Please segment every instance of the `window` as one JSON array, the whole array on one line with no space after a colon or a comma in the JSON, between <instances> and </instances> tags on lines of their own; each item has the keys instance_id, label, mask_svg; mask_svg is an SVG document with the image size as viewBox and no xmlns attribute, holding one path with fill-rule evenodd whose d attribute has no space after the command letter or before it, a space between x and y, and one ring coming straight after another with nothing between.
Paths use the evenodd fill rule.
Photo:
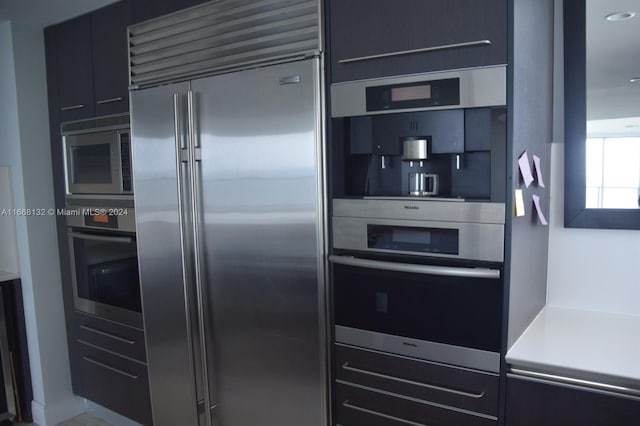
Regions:
<instances>
[{"instance_id":1,"label":"window","mask_svg":"<svg viewBox=\"0 0 640 426\"><path fill-rule=\"evenodd\" d=\"M639 207L640 199L640 137L612 137L610 138L588 138L586 145L586 165L587 169L586 184L586 208L613 208L622 209Z\"/></svg>"}]
</instances>

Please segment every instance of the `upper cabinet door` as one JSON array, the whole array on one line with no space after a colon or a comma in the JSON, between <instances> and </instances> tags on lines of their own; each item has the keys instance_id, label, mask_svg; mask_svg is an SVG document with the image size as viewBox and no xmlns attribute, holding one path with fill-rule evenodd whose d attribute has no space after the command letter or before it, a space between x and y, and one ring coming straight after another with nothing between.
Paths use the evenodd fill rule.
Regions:
<instances>
[{"instance_id":1,"label":"upper cabinet door","mask_svg":"<svg viewBox=\"0 0 640 426\"><path fill-rule=\"evenodd\" d=\"M92 117L95 113L94 102L91 28L91 20L89 15L84 15L56 26L55 30L56 36L56 66L57 70L60 116L61 122Z\"/></svg>"},{"instance_id":2,"label":"upper cabinet door","mask_svg":"<svg viewBox=\"0 0 640 426\"><path fill-rule=\"evenodd\" d=\"M507 0L459 0L453 1L431 0L405 0L398 2L383 0L331 0L329 4L329 41L331 61L331 82L349 81L376 77L400 75L507 63Z\"/></svg>"},{"instance_id":3,"label":"upper cabinet door","mask_svg":"<svg viewBox=\"0 0 640 426\"><path fill-rule=\"evenodd\" d=\"M120 113L128 111L128 60L127 27L130 23L130 2L126 0L115 3L91 13L94 77L95 107L96 115L99 116Z\"/></svg>"},{"instance_id":4,"label":"upper cabinet door","mask_svg":"<svg viewBox=\"0 0 640 426\"><path fill-rule=\"evenodd\" d=\"M210 0L133 0L133 13L134 23L138 23L144 21L167 14L208 1Z\"/></svg>"}]
</instances>

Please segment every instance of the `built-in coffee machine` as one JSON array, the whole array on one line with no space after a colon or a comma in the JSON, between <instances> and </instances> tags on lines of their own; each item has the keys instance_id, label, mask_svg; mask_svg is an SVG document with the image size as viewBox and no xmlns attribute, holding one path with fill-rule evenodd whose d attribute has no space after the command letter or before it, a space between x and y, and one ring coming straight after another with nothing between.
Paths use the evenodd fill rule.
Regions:
<instances>
[{"instance_id":1,"label":"built-in coffee machine","mask_svg":"<svg viewBox=\"0 0 640 426\"><path fill-rule=\"evenodd\" d=\"M505 193L506 107L506 68L502 66L349 82L331 85L332 109L333 187L334 197L415 197L504 202Z\"/></svg>"}]
</instances>

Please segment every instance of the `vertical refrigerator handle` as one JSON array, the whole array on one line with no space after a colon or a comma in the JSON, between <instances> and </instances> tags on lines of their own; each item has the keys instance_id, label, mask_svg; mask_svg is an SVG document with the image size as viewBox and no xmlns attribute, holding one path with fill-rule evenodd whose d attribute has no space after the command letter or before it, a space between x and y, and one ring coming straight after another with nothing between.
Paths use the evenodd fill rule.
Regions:
<instances>
[{"instance_id":1,"label":"vertical refrigerator handle","mask_svg":"<svg viewBox=\"0 0 640 426\"><path fill-rule=\"evenodd\" d=\"M187 173L185 169L187 166L187 150L183 145L181 97L180 93L173 93L174 128L177 187L178 214L180 239L182 279L184 299L187 343L188 350L191 363L190 370L192 375L191 381L194 385L194 394L197 395L195 362L196 362L193 351L194 345L192 334L193 326L192 321L191 302L191 295L194 291L191 287L191 263L188 256L193 252L193 241L186 229L187 225L185 217L185 183L184 175ZM195 418L197 418L197 408L194 406ZM185 182L189 185L189 181Z\"/></svg>"},{"instance_id":2,"label":"vertical refrigerator handle","mask_svg":"<svg viewBox=\"0 0 640 426\"><path fill-rule=\"evenodd\" d=\"M205 284L203 253L202 245L204 240L202 214L202 191L201 155L197 135L195 97L193 90L189 90L187 95L188 127L188 156L192 196L191 201L192 219L194 234L193 240L196 290L199 326L199 331L203 379L203 391L205 420L207 426L212 426L211 408L213 405L209 380L209 371L206 334L205 326L208 315L206 309L207 305L204 299L205 289Z\"/></svg>"}]
</instances>

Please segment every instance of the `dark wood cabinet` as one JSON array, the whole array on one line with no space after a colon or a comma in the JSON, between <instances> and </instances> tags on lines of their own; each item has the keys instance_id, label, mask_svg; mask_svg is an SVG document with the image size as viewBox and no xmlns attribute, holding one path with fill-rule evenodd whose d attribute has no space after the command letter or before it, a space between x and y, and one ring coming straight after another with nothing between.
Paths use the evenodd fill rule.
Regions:
<instances>
[{"instance_id":1,"label":"dark wood cabinet","mask_svg":"<svg viewBox=\"0 0 640 426\"><path fill-rule=\"evenodd\" d=\"M373 426L399 426L408 424L442 425L497 426L499 379L496 374L455 367L336 343L334 347L334 425Z\"/></svg>"},{"instance_id":2,"label":"dark wood cabinet","mask_svg":"<svg viewBox=\"0 0 640 426\"><path fill-rule=\"evenodd\" d=\"M92 12L54 26L52 31L46 29L45 33L55 53L55 60L51 63L55 68L55 80L58 102L57 108L59 121L63 122L119 113L128 111L128 61L127 28L131 21L130 0L124 0Z\"/></svg>"},{"instance_id":3,"label":"dark wood cabinet","mask_svg":"<svg viewBox=\"0 0 640 426\"><path fill-rule=\"evenodd\" d=\"M507 384L506 426L565 426L569 425L592 426L612 425L619 426L628 426L637 425L640 420L640 398L636 398L607 392L598 391L586 388L524 378L508 377Z\"/></svg>"},{"instance_id":4,"label":"dark wood cabinet","mask_svg":"<svg viewBox=\"0 0 640 426\"><path fill-rule=\"evenodd\" d=\"M84 15L55 26L55 43L57 78L57 85L59 105L59 116L61 122L93 117L95 113L95 105L93 85L93 73L91 27L91 15Z\"/></svg>"},{"instance_id":5,"label":"dark wood cabinet","mask_svg":"<svg viewBox=\"0 0 640 426\"><path fill-rule=\"evenodd\" d=\"M77 394L145 425L152 425L150 398L147 368L146 364L122 357L113 353L79 341L75 346L71 355L73 362L74 382L73 380L74 390Z\"/></svg>"},{"instance_id":6,"label":"dark wood cabinet","mask_svg":"<svg viewBox=\"0 0 640 426\"><path fill-rule=\"evenodd\" d=\"M126 0L115 3L91 13L92 53L94 76L95 115L100 116L121 113L128 111L128 61L127 26L131 23L130 2Z\"/></svg>"},{"instance_id":7,"label":"dark wood cabinet","mask_svg":"<svg viewBox=\"0 0 640 426\"><path fill-rule=\"evenodd\" d=\"M400 75L450 69L473 67L507 63L507 0L461 0L451 1L429 0L405 0L399 3L385 0L354 0L346 1L334 0L328 2L331 66L331 83L385 76Z\"/></svg>"},{"instance_id":8,"label":"dark wood cabinet","mask_svg":"<svg viewBox=\"0 0 640 426\"><path fill-rule=\"evenodd\" d=\"M134 23L145 21L157 17L183 9L205 2L210 0L133 0L133 11Z\"/></svg>"}]
</instances>

